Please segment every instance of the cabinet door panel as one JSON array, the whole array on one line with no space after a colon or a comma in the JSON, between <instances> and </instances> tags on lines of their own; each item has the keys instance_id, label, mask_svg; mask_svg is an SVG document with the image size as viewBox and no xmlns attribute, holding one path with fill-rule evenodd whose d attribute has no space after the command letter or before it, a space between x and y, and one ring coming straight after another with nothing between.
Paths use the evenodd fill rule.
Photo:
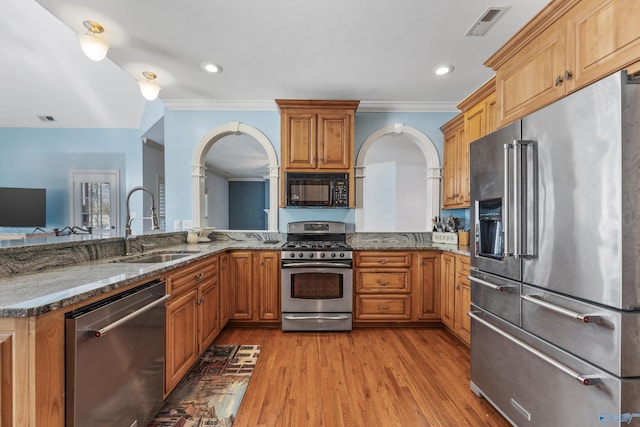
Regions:
<instances>
[{"instance_id":1,"label":"cabinet door panel","mask_svg":"<svg viewBox=\"0 0 640 427\"><path fill-rule=\"evenodd\" d=\"M166 344L165 394L173 389L191 367L198 357L198 345L197 324L198 320L197 305L197 289L193 289L171 300L167 305Z\"/></svg>"},{"instance_id":2,"label":"cabinet door panel","mask_svg":"<svg viewBox=\"0 0 640 427\"><path fill-rule=\"evenodd\" d=\"M253 320L253 306L252 285L253 281L252 266L252 256L251 252L234 252L230 254L230 267L229 271L230 291L230 318L234 320Z\"/></svg>"},{"instance_id":3,"label":"cabinet door panel","mask_svg":"<svg viewBox=\"0 0 640 427\"><path fill-rule=\"evenodd\" d=\"M280 256L279 252L270 252L260 251L256 254L258 262L258 266L257 270L258 274L257 281L258 287L257 291L258 309L260 320L276 321L280 319L280 304L281 300L280 295L281 291L280 274L281 265L280 264Z\"/></svg>"},{"instance_id":4,"label":"cabinet door panel","mask_svg":"<svg viewBox=\"0 0 640 427\"><path fill-rule=\"evenodd\" d=\"M219 259L219 296L220 306L219 311L220 325L220 329L225 327L230 317L229 306L230 295L229 292L229 254L222 254Z\"/></svg>"},{"instance_id":5,"label":"cabinet door panel","mask_svg":"<svg viewBox=\"0 0 640 427\"><path fill-rule=\"evenodd\" d=\"M454 329L455 309L455 281L456 277L455 266L455 256L449 253L443 253L441 257L442 266L441 283L441 307L442 315L441 315L443 323L452 330Z\"/></svg>"},{"instance_id":6,"label":"cabinet door panel","mask_svg":"<svg viewBox=\"0 0 640 427\"><path fill-rule=\"evenodd\" d=\"M443 208L449 208L457 205L458 191L458 141L459 135L456 130L446 134L444 138L444 149L443 180Z\"/></svg>"},{"instance_id":7,"label":"cabinet door panel","mask_svg":"<svg viewBox=\"0 0 640 427\"><path fill-rule=\"evenodd\" d=\"M283 145L285 168L315 168L317 160L316 145L316 115L304 112L296 112L291 114L287 113L283 116L284 123L283 128L285 135L284 141L288 143L284 146Z\"/></svg>"},{"instance_id":8,"label":"cabinet door panel","mask_svg":"<svg viewBox=\"0 0 640 427\"><path fill-rule=\"evenodd\" d=\"M436 252L419 253L419 263L418 261L419 271L417 278L418 282L415 289L414 296L415 303L417 310L417 319L421 320L440 319L440 265L439 261L440 255Z\"/></svg>"},{"instance_id":9,"label":"cabinet door panel","mask_svg":"<svg viewBox=\"0 0 640 427\"><path fill-rule=\"evenodd\" d=\"M199 297L198 301L199 309L199 336L200 352L204 351L204 349L212 343L220 330L219 325L219 294L218 280L213 280L208 283L203 285L199 289Z\"/></svg>"},{"instance_id":10,"label":"cabinet door panel","mask_svg":"<svg viewBox=\"0 0 640 427\"><path fill-rule=\"evenodd\" d=\"M319 155L318 164L318 168L345 169L350 168L351 162L351 151L350 136L351 122L349 114L335 113L322 113L318 115L318 151Z\"/></svg>"},{"instance_id":11,"label":"cabinet door panel","mask_svg":"<svg viewBox=\"0 0 640 427\"><path fill-rule=\"evenodd\" d=\"M567 81L568 90L574 90L637 61L640 42L640 26L637 22L640 18L640 3L636 0L583 0L580 5L569 14L568 47L574 49L573 54L574 61L568 68L573 74L573 78Z\"/></svg>"},{"instance_id":12,"label":"cabinet door panel","mask_svg":"<svg viewBox=\"0 0 640 427\"><path fill-rule=\"evenodd\" d=\"M496 72L496 85L498 101L499 126L504 125L558 99L565 95L566 85L560 83L556 85L556 78L565 74L566 50L565 23L560 21L547 29L535 40L529 43L526 54L516 56Z\"/></svg>"}]
</instances>

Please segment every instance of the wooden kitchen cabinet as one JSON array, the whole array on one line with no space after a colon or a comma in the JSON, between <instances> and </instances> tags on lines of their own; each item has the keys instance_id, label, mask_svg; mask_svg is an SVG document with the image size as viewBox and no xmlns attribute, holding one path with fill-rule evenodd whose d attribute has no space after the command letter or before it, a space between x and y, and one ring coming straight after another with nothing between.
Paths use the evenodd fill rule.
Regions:
<instances>
[{"instance_id":1,"label":"wooden kitchen cabinet","mask_svg":"<svg viewBox=\"0 0 640 427\"><path fill-rule=\"evenodd\" d=\"M401 251L356 251L354 263L354 284L355 306L354 320L359 321L411 321L411 306L413 277L412 262L412 253Z\"/></svg>"},{"instance_id":2,"label":"wooden kitchen cabinet","mask_svg":"<svg viewBox=\"0 0 640 427\"><path fill-rule=\"evenodd\" d=\"M417 270L416 278L413 295L414 304L416 308L415 315L415 319L419 321L429 320L434 321L440 321L440 307L441 303L440 298L440 254L436 251L427 251L425 252L417 252L415 255L416 261L414 265Z\"/></svg>"},{"instance_id":3,"label":"wooden kitchen cabinet","mask_svg":"<svg viewBox=\"0 0 640 427\"><path fill-rule=\"evenodd\" d=\"M253 305L253 253L250 251L234 251L229 254L229 280L230 286L229 290L230 300L230 320L254 320Z\"/></svg>"},{"instance_id":4,"label":"wooden kitchen cabinet","mask_svg":"<svg viewBox=\"0 0 640 427\"><path fill-rule=\"evenodd\" d=\"M219 256L219 293L220 303L219 307L220 329L223 329L228 323L230 317L229 300L230 302L229 279L229 253L224 253Z\"/></svg>"},{"instance_id":5,"label":"wooden kitchen cabinet","mask_svg":"<svg viewBox=\"0 0 640 427\"><path fill-rule=\"evenodd\" d=\"M166 306L166 324L165 337L166 343L165 366L165 396L168 395L190 369L204 350L209 346L220 331L219 313L218 258L214 256L188 265L173 272L166 278L167 284L167 292L172 296Z\"/></svg>"},{"instance_id":6,"label":"wooden kitchen cabinet","mask_svg":"<svg viewBox=\"0 0 640 427\"><path fill-rule=\"evenodd\" d=\"M281 311L281 270L280 251L257 251L256 256L256 273L257 285L255 290L256 294L256 300L258 304L258 320L263 321L280 321Z\"/></svg>"},{"instance_id":7,"label":"wooden kitchen cabinet","mask_svg":"<svg viewBox=\"0 0 640 427\"><path fill-rule=\"evenodd\" d=\"M442 313L441 317L444 324L448 328L464 342L469 346L470 340L470 320L467 315L470 308L470 283L468 278L469 272L469 257L467 256L443 252L441 256L441 273L442 280L441 295Z\"/></svg>"},{"instance_id":8,"label":"wooden kitchen cabinet","mask_svg":"<svg viewBox=\"0 0 640 427\"><path fill-rule=\"evenodd\" d=\"M569 0L562 2L552 2L485 63L496 71L497 104L498 108L498 125L502 126L526 115L570 93L635 62L640 58L640 26L636 25L640 18L640 4L635 0Z\"/></svg>"},{"instance_id":9,"label":"wooden kitchen cabinet","mask_svg":"<svg viewBox=\"0 0 640 427\"><path fill-rule=\"evenodd\" d=\"M455 282L456 278L455 265L455 255L448 252L443 252L441 255L441 317L443 324L451 330L455 330Z\"/></svg>"},{"instance_id":10,"label":"wooden kitchen cabinet","mask_svg":"<svg viewBox=\"0 0 640 427\"><path fill-rule=\"evenodd\" d=\"M230 268L229 274L230 286L230 319L235 323L275 323L280 321L281 312L280 303L280 274L281 268L279 251L231 251L229 260Z\"/></svg>"},{"instance_id":11,"label":"wooden kitchen cabinet","mask_svg":"<svg viewBox=\"0 0 640 427\"><path fill-rule=\"evenodd\" d=\"M285 171L290 170L346 170L350 171L353 167L354 143L354 117L359 101L323 101L301 100L276 100L281 112L281 143L282 165Z\"/></svg>"},{"instance_id":12,"label":"wooden kitchen cabinet","mask_svg":"<svg viewBox=\"0 0 640 427\"><path fill-rule=\"evenodd\" d=\"M446 124L441 129L443 132L443 193L442 200L444 209L450 209L464 206L462 195L467 192L463 185L468 185L468 172L464 172L462 164L466 161L464 158L468 150L464 133L464 116L460 114Z\"/></svg>"},{"instance_id":13,"label":"wooden kitchen cabinet","mask_svg":"<svg viewBox=\"0 0 640 427\"><path fill-rule=\"evenodd\" d=\"M470 345L470 319L467 313L470 311L471 297L469 274L469 256L456 255L456 270L455 293L455 327L454 332L468 345Z\"/></svg>"},{"instance_id":14,"label":"wooden kitchen cabinet","mask_svg":"<svg viewBox=\"0 0 640 427\"><path fill-rule=\"evenodd\" d=\"M443 134L443 208L448 209L468 208L470 203L469 149L471 143L481 137L495 130L497 125L496 114L496 104L495 79L491 79L456 106L463 112L441 127Z\"/></svg>"}]
</instances>

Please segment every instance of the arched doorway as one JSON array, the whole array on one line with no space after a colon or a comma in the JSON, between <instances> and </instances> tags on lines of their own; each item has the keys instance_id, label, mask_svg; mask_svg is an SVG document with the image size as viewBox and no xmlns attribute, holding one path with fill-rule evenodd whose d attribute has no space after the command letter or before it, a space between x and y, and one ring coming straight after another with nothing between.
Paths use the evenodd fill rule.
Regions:
<instances>
[{"instance_id":1,"label":"arched doorway","mask_svg":"<svg viewBox=\"0 0 640 427\"><path fill-rule=\"evenodd\" d=\"M365 159L374 144L384 136L393 134L406 136L411 141L416 144L425 159L424 171L422 177L425 186L420 186L426 201L424 215L424 228L412 231L429 231L432 218L440 215L440 194L441 164L437 149L429 137L417 129L400 123L396 123L380 129L370 135L365 141L358 153L355 170L356 186L356 231L375 231L363 229L364 219L364 179L366 175L366 166Z\"/></svg>"},{"instance_id":2,"label":"arched doorway","mask_svg":"<svg viewBox=\"0 0 640 427\"><path fill-rule=\"evenodd\" d=\"M204 209L205 167L205 159L208 151L215 143L226 136L237 134L245 134L251 136L261 144L266 151L269 163L269 198L268 231L278 231L278 186L279 168L276 153L273 146L265 135L253 127L237 122L231 122L214 129L207 133L199 142L195 149L192 164L192 184L193 218L194 227L204 228L204 222L205 214Z\"/></svg>"}]
</instances>

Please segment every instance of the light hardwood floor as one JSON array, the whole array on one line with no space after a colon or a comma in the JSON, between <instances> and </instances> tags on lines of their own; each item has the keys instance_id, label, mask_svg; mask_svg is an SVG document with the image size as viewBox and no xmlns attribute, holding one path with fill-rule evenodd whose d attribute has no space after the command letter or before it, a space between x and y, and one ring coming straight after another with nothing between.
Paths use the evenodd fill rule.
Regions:
<instances>
[{"instance_id":1,"label":"light hardwood floor","mask_svg":"<svg viewBox=\"0 0 640 427\"><path fill-rule=\"evenodd\" d=\"M355 427L398 426L510 426L484 399L476 397L469 389L469 350L446 330L414 328L359 328L352 331L335 333L283 332L278 329L258 328L226 328L216 340L217 344L261 345L261 353L235 422L234 427L280 426L285 427L351 426Z\"/></svg>"}]
</instances>

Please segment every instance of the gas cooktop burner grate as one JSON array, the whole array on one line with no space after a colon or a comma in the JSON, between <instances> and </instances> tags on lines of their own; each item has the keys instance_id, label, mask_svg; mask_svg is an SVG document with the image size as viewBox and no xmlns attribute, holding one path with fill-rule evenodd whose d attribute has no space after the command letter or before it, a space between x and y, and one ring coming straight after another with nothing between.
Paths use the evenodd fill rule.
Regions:
<instances>
[{"instance_id":1,"label":"gas cooktop burner grate","mask_svg":"<svg viewBox=\"0 0 640 427\"><path fill-rule=\"evenodd\" d=\"M306 250L349 250L350 248L347 244L343 242L325 241L295 241L291 242L288 242L283 245L283 249Z\"/></svg>"}]
</instances>

